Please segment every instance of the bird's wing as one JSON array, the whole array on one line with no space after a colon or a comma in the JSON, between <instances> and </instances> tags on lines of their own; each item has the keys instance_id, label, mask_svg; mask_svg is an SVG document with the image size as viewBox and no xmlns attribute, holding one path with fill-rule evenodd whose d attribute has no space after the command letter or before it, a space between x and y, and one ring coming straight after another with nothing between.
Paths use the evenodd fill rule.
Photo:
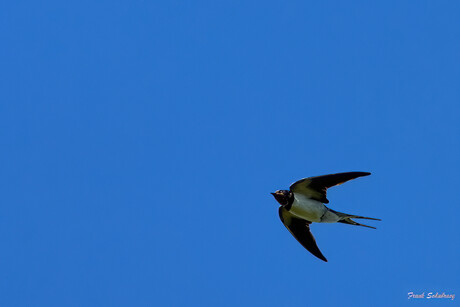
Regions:
<instances>
[{"instance_id":1,"label":"bird's wing","mask_svg":"<svg viewBox=\"0 0 460 307\"><path fill-rule=\"evenodd\" d=\"M311 222L296 217L289 212L284 207L280 206L279 211L279 215L281 220L285 226L301 245L314 255L323 261L327 262L327 260L320 251L312 234L309 226Z\"/></svg>"},{"instance_id":2,"label":"bird's wing","mask_svg":"<svg viewBox=\"0 0 460 307\"><path fill-rule=\"evenodd\" d=\"M344 172L346 173L341 173L305 178L297 181L290 186L290 190L295 193L299 193L305 195L310 198L320 201L323 203L330 203L326 197L327 189L358 177L367 176L372 173L366 172Z\"/></svg>"}]
</instances>

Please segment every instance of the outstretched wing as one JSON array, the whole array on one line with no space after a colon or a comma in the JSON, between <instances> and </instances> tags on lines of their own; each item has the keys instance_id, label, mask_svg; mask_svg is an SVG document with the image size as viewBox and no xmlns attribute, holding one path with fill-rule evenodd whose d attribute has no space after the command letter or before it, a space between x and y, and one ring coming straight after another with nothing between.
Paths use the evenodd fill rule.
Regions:
<instances>
[{"instance_id":1,"label":"outstretched wing","mask_svg":"<svg viewBox=\"0 0 460 307\"><path fill-rule=\"evenodd\" d=\"M305 178L300 180L294 183L290 186L290 190L295 193L303 194L310 198L317 200L323 203L330 203L326 197L327 189L334 186L339 185L347 181L354 179L358 177L367 176L372 173L366 172L347 172L345 173L341 173Z\"/></svg>"},{"instance_id":2,"label":"outstretched wing","mask_svg":"<svg viewBox=\"0 0 460 307\"><path fill-rule=\"evenodd\" d=\"M279 211L279 215L281 220L285 226L301 245L314 255L323 261L327 262L327 260L320 251L312 234L309 226L311 222L296 217L289 212L284 207L280 206Z\"/></svg>"}]
</instances>

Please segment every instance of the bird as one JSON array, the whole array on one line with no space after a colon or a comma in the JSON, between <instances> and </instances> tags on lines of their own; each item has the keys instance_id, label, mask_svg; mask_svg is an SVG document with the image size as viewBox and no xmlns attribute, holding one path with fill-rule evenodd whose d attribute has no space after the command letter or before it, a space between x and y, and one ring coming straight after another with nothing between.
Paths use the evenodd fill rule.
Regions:
<instances>
[{"instance_id":1,"label":"bird","mask_svg":"<svg viewBox=\"0 0 460 307\"><path fill-rule=\"evenodd\" d=\"M279 210L279 216L283 224L300 244L311 253L318 258L326 262L327 260L318 247L315 239L310 230L310 226L313 222L318 223L334 223L336 222L366 227L376 229L375 227L357 223L351 218L381 221L380 219L348 214L332 210L325 205L329 203L327 196L327 189L356 178L371 175L369 172L345 172L326 175L304 178L293 183L288 190L278 190L273 193L271 193L280 205Z\"/></svg>"}]
</instances>

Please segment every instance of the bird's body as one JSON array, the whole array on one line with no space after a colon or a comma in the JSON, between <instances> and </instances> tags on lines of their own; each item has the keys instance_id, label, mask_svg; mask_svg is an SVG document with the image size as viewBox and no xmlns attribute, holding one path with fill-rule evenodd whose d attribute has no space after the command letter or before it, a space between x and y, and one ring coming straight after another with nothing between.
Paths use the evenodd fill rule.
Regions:
<instances>
[{"instance_id":1,"label":"bird's body","mask_svg":"<svg viewBox=\"0 0 460 307\"><path fill-rule=\"evenodd\" d=\"M358 177L371 175L370 173L362 172L348 172L301 179L290 186L290 190L279 190L272 194L280 204L279 215L282 222L295 238L308 250L313 254L324 261L327 261L317 246L314 238L310 231L310 225L312 222L321 223L333 223L337 222L354 225L375 228L371 226L360 224L350 219L357 218L375 220L380 220L372 218L338 212L328 208L324 203L330 203L326 196L326 189Z\"/></svg>"},{"instance_id":2,"label":"bird's body","mask_svg":"<svg viewBox=\"0 0 460 307\"><path fill-rule=\"evenodd\" d=\"M329 210L324 204L319 201L309 198L302 194L294 193L294 201L290 210L288 211L297 217L307 220L311 222L324 223L332 223L336 222L340 219L338 215Z\"/></svg>"}]
</instances>

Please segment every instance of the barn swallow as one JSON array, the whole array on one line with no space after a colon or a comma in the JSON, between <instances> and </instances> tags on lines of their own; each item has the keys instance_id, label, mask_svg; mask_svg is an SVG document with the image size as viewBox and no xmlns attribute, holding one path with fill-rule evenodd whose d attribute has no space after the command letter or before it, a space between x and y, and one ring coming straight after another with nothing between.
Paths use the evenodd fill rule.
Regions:
<instances>
[{"instance_id":1,"label":"barn swallow","mask_svg":"<svg viewBox=\"0 0 460 307\"><path fill-rule=\"evenodd\" d=\"M274 193L271 193L281 206L279 208L279 216L284 225L300 244L315 256L326 262L328 261L321 252L310 230L310 225L312 222L321 223L333 223L338 222L347 224L367 227L377 229L374 227L361 224L352 220L352 218L375 220L380 221L380 219L342 213L330 209L324 205L329 203L326 194L328 188L335 186L356 178L371 175L367 172L347 172L320 176L304 178L292 184L289 190L279 190Z\"/></svg>"}]
</instances>

